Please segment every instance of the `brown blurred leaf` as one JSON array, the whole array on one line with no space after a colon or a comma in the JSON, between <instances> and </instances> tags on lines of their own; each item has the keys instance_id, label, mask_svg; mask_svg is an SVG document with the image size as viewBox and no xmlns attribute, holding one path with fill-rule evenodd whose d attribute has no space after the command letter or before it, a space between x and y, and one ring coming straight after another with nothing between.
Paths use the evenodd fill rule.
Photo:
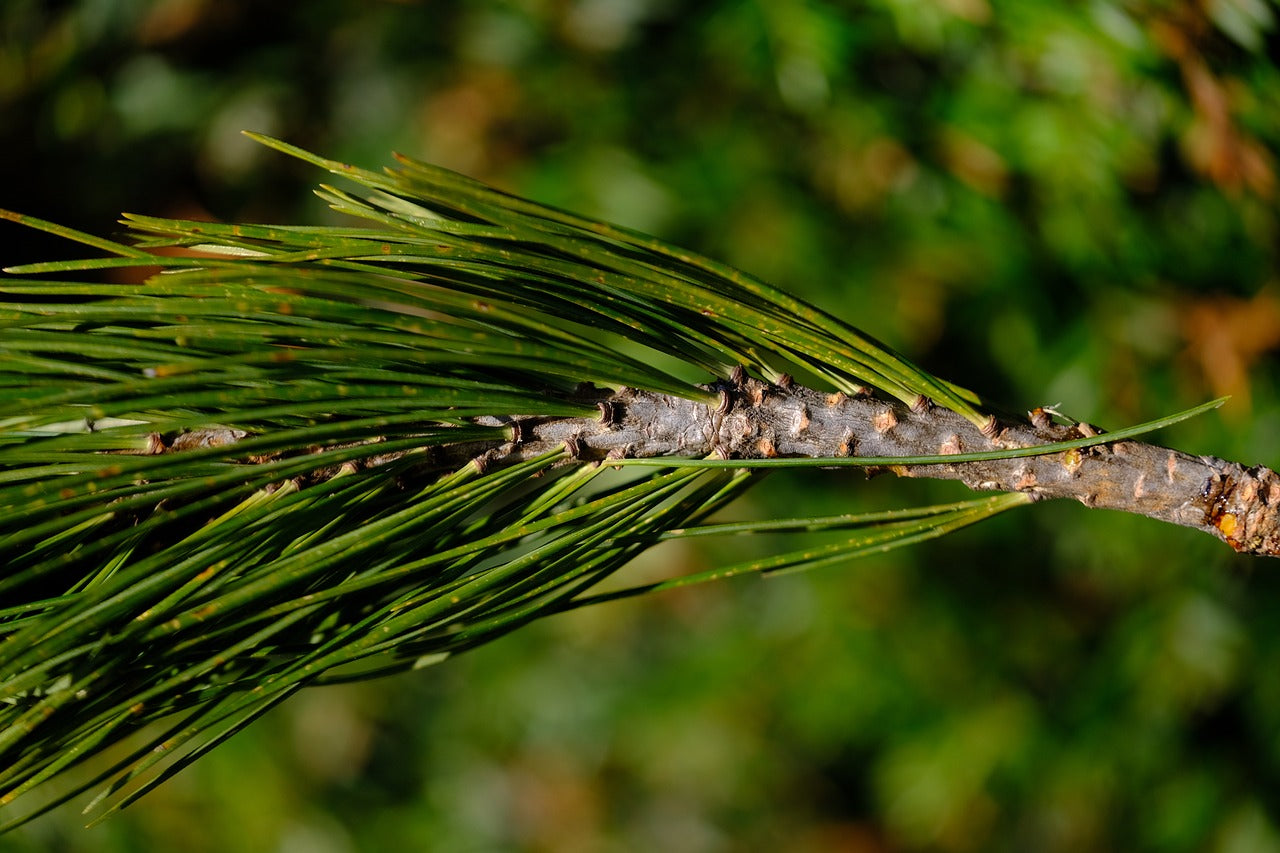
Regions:
<instances>
[{"instance_id":1,"label":"brown blurred leaf","mask_svg":"<svg viewBox=\"0 0 1280 853\"><path fill-rule=\"evenodd\" d=\"M1186 343L1185 356L1215 395L1232 395L1234 405L1223 410L1237 417L1247 416L1250 410L1249 370L1262 356L1280 346L1280 294L1271 286L1248 298L1216 296L1192 300L1179 309L1180 324Z\"/></svg>"},{"instance_id":2,"label":"brown blurred leaf","mask_svg":"<svg viewBox=\"0 0 1280 853\"><path fill-rule=\"evenodd\" d=\"M1195 116L1183 134L1182 145L1188 165L1226 192L1235 193L1246 190L1268 200L1273 198L1276 184L1274 159L1264 145L1236 122L1237 103L1243 90L1233 78L1216 75L1201 45L1212 31L1212 25L1199 3L1181 3L1174 6L1168 18L1152 21L1150 27L1153 40L1164 53L1178 64Z\"/></svg>"},{"instance_id":3,"label":"brown blurred leaf","mask_svg":"<svg viewBox=\"0 0 1280 853\"><path fill-rule=\"evenodd\" d=\"M941 154L947 170L957 178L976 191L993 198L1000 198L1004 193L1008 180L1008 169L1004 160L996 150L967 133L956 128L946 128L940 139Z\"/></svg>"}]
</instances>

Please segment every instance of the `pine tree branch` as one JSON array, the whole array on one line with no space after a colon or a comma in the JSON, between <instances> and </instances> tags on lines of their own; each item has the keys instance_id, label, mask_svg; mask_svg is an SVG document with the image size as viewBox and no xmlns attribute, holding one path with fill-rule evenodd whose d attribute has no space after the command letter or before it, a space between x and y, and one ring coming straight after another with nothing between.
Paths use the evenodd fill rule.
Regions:
<instances>
[{"instance_id":1,"label":"pine tree branch","mask_svg":"<svg viewBox=\"0 0 1280 853\"><path fill-rule=\"evenodd\" d=\"M635 456L718 456L730 460L796 456L816 458L945 455L1000 448L1022 448L1096 435L1100 432L1087 424L1058 424L1044 410L1035 410L1029 419L998 419L988 435L960 415L922 400L912 407L871 397L828 394L792 384L774 385L742 378L718 386L720 406L629 389L601 402L602 418L561 420L532 425L519 455L543 452L551 445L565 441L583 460ZM1137 441L1120 441L1053 454L947 464L885 466L899 476L960 480L974 490L1023 492L1035 499L1072 498L1090 507L1122 510L1212 533L1240 553L1280 557L1280 476L1266 467L1250 467L1209 456L1197 456Z\"/></svg>"},{"instance_id":2,"label":"pine tree branch","mask_svg":"<svg viewBox=\"0 0 1280 853\"><path fill-rule=\"evenodd\" d=\"M739 369L732 380L707 386L708 397L694 399L628 388L613 394L587 389L579 400L597 405L598 416L549 418L485 417L481 424L507 427L508 441L471 441L429 449L421 469L448 470L472 460L482 468L514 464L565 447L578 462L664 457L752 460L793 457L817 459L940 456L999 449L1020 449L1100 435L1102 431L1085 423L1060 424L1041 408L1032 411L1029 418L993 418L981 429L964 417L921 398L912 407L873 396L821 392L785 380L776 385L749 378ZM1240 553L1280 557L1280 475L1262 466L1250 467L1209 456L1198 456L1134 440L1120 440L1062 452L945 464L889 464L868 468L869 474L890 471L899 476L958 480L978 491L1024 492L1034 500L1070 497L1090 507L1120 510L1212 533ZM213 429L187 433L159 452L233 441L243 433ZM368 457L363 464L376 465L404 455L400 453ZM311 479L323 479L332 472L318 470Z\"/></svg>"}]
</instances>

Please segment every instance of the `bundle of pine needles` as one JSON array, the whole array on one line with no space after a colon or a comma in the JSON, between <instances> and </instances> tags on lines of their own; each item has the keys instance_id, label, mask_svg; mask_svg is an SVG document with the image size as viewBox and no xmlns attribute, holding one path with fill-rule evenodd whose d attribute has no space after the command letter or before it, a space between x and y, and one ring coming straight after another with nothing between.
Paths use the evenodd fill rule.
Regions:
<instances>
[{"instance_id":1,"label":"bundle of pine needles","mask_svg":"<svg viewBox=\"0 0 1280 853\"><path fill-rule=\"evenodd\" d=\"M635 459L624 450L598 465L570 439L532 452L528 425L608 420L614 397L632 390L699 402L714 416L742 369L782 388L795 380L849 397L872 394L905 407L929 401L981 429L992 423L977 396L929 375L843 322L733 269L644 236L525 201L405 157L386 174L362 171L263 137L257 140L355 182L363 196L326 186L318 191L335 209L364 221L359 227L287 227L125 218L137 242L123 245L12 214L8 218L77 240L105 254L88 260L25 266L0 288L0 757L0 798L10 827L97 786L103 815L126 804L301 688L429 665L543 615L607 598L746 572L806 568L937 536L1028 501L1021 493L871 515L712 525L705 520L764 474L735 460ZM764 530L846 530L834 545L765 557L660 584L601 595L590 590L640 552L667 538ZM87 272L120 267L159 267L142 285L99 283ZM1005 453L1041 453L1099 443L1115 435ZM20 813L7 804L39 787L47 793ZM876 464L885 460L845 458L822 464Z\"/></svg>"}]
</instances>

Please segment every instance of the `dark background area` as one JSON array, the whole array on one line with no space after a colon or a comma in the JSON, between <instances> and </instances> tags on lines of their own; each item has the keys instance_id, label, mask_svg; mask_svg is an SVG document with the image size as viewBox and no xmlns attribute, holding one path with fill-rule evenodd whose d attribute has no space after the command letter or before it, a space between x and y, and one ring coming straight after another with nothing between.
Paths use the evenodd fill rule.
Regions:
<instances>
[{"instance_id":1,"label":"dark background area","mask_svg":"<svg viewBox=\"0 0 1280 853\"><path fill-rule=\"evenodd\" d=\"M842 315L939 374L1016 408L1047 405L1113 429L1231 393L1227 406L1158 437L1183 449L1269 465L1280 463L1280 300L1276 171L1280 132L1277 6L1268 0L1098 0L1078 4L993 0L918 2L590 0L257 3L196 0L45 2L6 0L0 11L0 205L97 234L115 234L118 212L307 224L334 219L308 191L322 177L239 136L247 128L372 168L396 149L553 204L640 228L747 269ZM800 576L713 585L556 617L435 668L386 681L306 692L105 826L85 832L71 807L0 841L2 851L549 850L561 851L1280 850L1280 587L1273 562L1241 558L1202 534L1071 505L1037 505L924 546ZM820 514L964 498L964 488L826 471L770 476L737 511L750 516ZM771 544L764 536L710 551L685 544L649 554L628 576L701 569ZM6 224L0 231L0 264L74 257L78 247Z\"/></svg>"}]
</instances>

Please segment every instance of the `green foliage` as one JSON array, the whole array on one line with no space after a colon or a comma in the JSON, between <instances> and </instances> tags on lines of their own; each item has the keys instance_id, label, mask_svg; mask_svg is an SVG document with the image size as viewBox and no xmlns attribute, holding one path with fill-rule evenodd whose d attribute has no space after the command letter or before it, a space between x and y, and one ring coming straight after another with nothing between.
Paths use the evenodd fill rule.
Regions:
<instances>
[{"instance_id":1,"label":"green foliage","mask_svg":"<svg viewBox=\"0 0 1280 853\"><path fill-rule=\"evenodd\" d=\"M1013 494L910 512L689 528L739 494L752 478L739 462L666 459L675 470L593 490L600 467L580 467L565 447L494 471L470 460L450 473L429 451L513 437L510 418L587 416L595 408L575 399L583 380L689 396L709 394L648 366L656 356L715 371L738 359L775 376L800 369L852 392L866 383L906 401L933 395L981 424L987 419L955 391L837 320L734 270L638 234L541 207L409 159L388 176L355 169L261 136L259 140L351 179L367 191L363 198L323 186L335 209L381 224L379 229L225 225L131 217L125 220L149 238L127 247L30 219L27 224L58 232L120 256L12 267L10 273L60 273L155 264L164 270L139 286L20 279L3 291L22 299L0 313L7 359L0 360L0 547L9 555L0 590L11 605L0 611L0 756L8 761L0 802L9 803L155 722L143 746L49 802L51 806L108 780L95 802L132 786L104 815L128 804L299 689L414 669L491 640L543 614L744 573L805 570L943 535L1030 500ZM671 534L851 529L853 538L619 592L587 595L604 577ZM1097 436L1038 447L947 456L948 461L1014 457L1100 443ZM1108 438L1140 434L1222 404L1218 401ZM184 435L215 435L193 449L172 450ZM38 809L0 824L10 830L40 813ZM898 457L898 464L941 462L941 457ZM864 456L844 461L865 466L895 462ZM152 253L176 248L198 253L177 258ZM649 348L640 359L621 354L628 346Z\"/></svg>"},{"instance_id":2,"label":"green foliage","mask_svg":"<svg viewBox=\"0 0 1280 853\"><path fill-rule=\"evenodd\" d=\"M493 470L465 459L442 463L430 452L512 438L510 418L590 415L578 391L583 382L709 397L708 391L649 366L658 355L694 373L741 361L768 373L802 370L852 392L866 382L910 402L925 393L985 421L961 395L830 316L728 268L641 235L538 206L403 157L399 171L382 175L323 160L275 140L260 140L359 183L365 196L323 187L336 209L378 223L375 229L228 225L129 217L145 240L127 247L12 214L7 217L79 240L119 257L27 265L11 273L59 273L155 265L164 270L139 286L19 278L4 291L19 300L0 312L7 358L0 362L0 545L7 555L0 626L0 753L6 760L0 799L7 804L155 723L140 747L50 801L49 806L108 781L99 799L123 790L108 815L220 743L298 689L417 668L486 642L547 612L716 577L808 568L941 535L1027 501L1011 495L909 513L690 528L744 490L749 472L681 466L620 481L574 461L564 448ZM852 538L648 587L584 597L601 579L667 536L757 530L857 530ZM187 435L214 435L193 449L164 452ZM9 819L0 830L28 821L36 811Z\"/></svg>"},{"instance_id":3,"label":"green foliage","mask_svg":"<svg viewBox=\"0 0 1280 853\"><path fill-rule=\"evenodd\" d=\"M3 205L104 234L120 207L176 216L279 222L317 220L306 199L311 172L292 173L235 135L249 126L355 162L375 163L392 146L541 199L662 235L780 283L907 351L922 365L1012 405L1050 404L1110 427L1230 392L1222 417L1180 426L1169 442L1247 461L1277 458L1276 231L1273 177L1280 110L1273 3L901 3L510 4L498 3L248 5L15 1L0 10L0 140L9 162ZM1274 575L1194 535L1135 520L1049 505L846 571L669 595L562 615L419 676L303 694L86 839L53 818L8 838L19 849L277 849L288 836L371 849L416 838L423 849L588 844L715 851L760 838L806 850L861 842L910 849L1263 849L1276 841L1280 696L1263 677L1280 659ZM738 504L749 517L820 516L960 497L941 485L851 481L846 472L777 473ZM671 542L635 568L659 578L752 557L747 543L776 544L764 532L749 540ZM68 250L7 228L4 264L47 260Z\"/></svg>"}]
</instances>

